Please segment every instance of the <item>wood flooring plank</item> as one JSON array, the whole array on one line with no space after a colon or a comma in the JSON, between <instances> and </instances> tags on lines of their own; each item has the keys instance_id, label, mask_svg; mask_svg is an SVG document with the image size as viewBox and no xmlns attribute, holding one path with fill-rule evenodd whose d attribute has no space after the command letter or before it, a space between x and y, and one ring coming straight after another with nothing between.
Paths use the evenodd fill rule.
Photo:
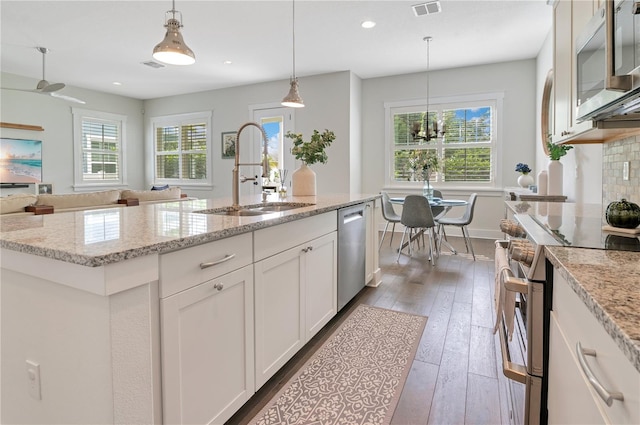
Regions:
<instances>
[{"instance_id":1,"label":"wood flooring plank","mask_svg":"<svg viewBox=\"0 0 640 425\"><path fill-rule=\"evenodd\" d=\"M437 295L424 331L422 337L416 356L417 360L434 364L439 365L441 358L452 308L454 295L452 293L439 291Z\"/></svg>"},{"instance_id":2,"label":"wood flooring plank","mask_svg":"<svg viewBox=\"0 0 640 425\"><path fill-rule=\"evenodd\" d=\"M466 277L460 279L457 283L455 293L455 301L465 303L471 304L473 301L473 295L474 281Z\"/></svg>"},{"instance_id":3,"label":"wood flooring plank","mask_svg":"<svg viewBox=\"0 0 640 425\"><path fill-rule=\"evenodd\" d=\"M497 379L477 375L469 373L468 379L466 403L464 423L467 425L474 425L501 424L501 415L499 407L499 392Z\"/></svg>"},{"instance_id":4,"label":"wood flooring plank","mask_svg":"<svg viewBox=\"0 0 640 425\"><path fill-rule=\"evenodd\" d=\"M444 347L444 351L458 353L461 357L468 358L470 349L471 319L471 304L454 302L451 311Z\"/></svg>"},{"instance_id":5,"label":"wood flooring plank","mask_svg":"<svg viewBox=\"0 0 640 425\"><path fill-rule=\"evenodd\" d=\"M495 318L493 306L494 301L490 291L482 288L474 288L473 293L473 299L472 324L476 326L490 327L494 327Z\"/></svg>"},{"instance_id":6,"label":"wood flooring plank","mask_svg":"<svg viewBox=\"0 0 640 425\"><path fill-rule=\"evenodd\" d=\"M463 424L465 419L467 384L467 366L468 358L458 353L444 350L442 357L442 361L439 370L434 394L428 421L428 425L459 424Z\"/></svg>"},{"instance_id":7,"label":"wood flooring plank","mask_svg":"<svg viewBox=\"0 0 640 425\"><path fill-rule=\"evenodd\" d=\"M424 362L414 361L392 419L391 425L426 425L427 423L434 391L438 374L438 366Z\"/></svg>"},{"instance_id":8,"label":"wood flooring plank","mask_svg":"<svg viewBox=\"0 0 640 425\"><path fill-rule=\"evenodd\" d=\"M469 357L469 373L471 373L491 378L497 378L497 366L495 352L493 329L473 325L471 328L470 346L473 347Z\"/></svg>"}]
</instances>

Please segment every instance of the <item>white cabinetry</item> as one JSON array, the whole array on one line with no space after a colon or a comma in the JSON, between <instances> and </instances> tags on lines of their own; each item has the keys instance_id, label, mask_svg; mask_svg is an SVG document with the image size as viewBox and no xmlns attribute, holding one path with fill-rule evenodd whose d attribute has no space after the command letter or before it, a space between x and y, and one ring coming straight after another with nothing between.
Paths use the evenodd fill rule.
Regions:
<instances>
[{"instance_id":1,"label":"white cabinetry","mask_svg":"<svg viewBox=\"0 0 640 425\"><path fill-rule=\"evenodd\" d=\"M622 352L611 337L596 319L558 271L554 269L553 308L551 313L549 363L548 424L576 424L597 423L636 424L640 423L640 374ZM596 356L584 355L584 365L590 369L594 377L607 391L623 393L624 401L614 400L609 407L598 394L587 377L587 373L578 358L577 343L584 349L595 351Z\"/></svg>"},{"instance_id":2,"label":"white cabinetry","mask_svg":"<svg viewBox=\"0 0 640 425\"><path fill-rule=\"evenodd\" d=\"M578 0L558 0L555 5L554 14L554 122L552 142L559 143L583 135L596 127L591 120L579 123L576 115L577 109L577 93L575 51L576 47L575 40L593 14L593 2Z\"/></svg>"},{"instance_id":3,"label":"white cabinetry","mask_svg":"<svg viewBox=\"0 0 640 425\"><path fill-rule=\"evenodd\" d=\"M255 263L255 363L256 391L278 370L314 335L337 313L337 215L333 212L257 231L255 235L255 259L264 258ZM273 253L273 246L283 239L282 235L302 241L298 245L277 253Z\"/></svg>"},{"instance_id":4,"label":"white cabinetry","mask_svg":"<svg viewBox=\"0 0 640 425\"><path fill-rule=\"evenodd\" d=\"M161 257L161 287L164 294L172 294L161 299L161 330L163 409L164 423L223 423L254 394L254 299L251 233L171 253ZM203 276L215 278L202 282L197 279ZM224 274L229 268L242 268Z\"/></svg>"},{"instance_id":5,"label":"white cabinetry","mask_svg":"<svg viewBox=\"0 0 640 425\"><path fill-rule=\"evenodd\" d=\"M378 286L380 282L379 255L378 244L378 224L376 218L382 214L376 210L380 208L380 202L375 200L373 201L369 201L365 206L366 234L366 246L365 269L365 283L370 286Z\"/></svg>"}]
</instances>

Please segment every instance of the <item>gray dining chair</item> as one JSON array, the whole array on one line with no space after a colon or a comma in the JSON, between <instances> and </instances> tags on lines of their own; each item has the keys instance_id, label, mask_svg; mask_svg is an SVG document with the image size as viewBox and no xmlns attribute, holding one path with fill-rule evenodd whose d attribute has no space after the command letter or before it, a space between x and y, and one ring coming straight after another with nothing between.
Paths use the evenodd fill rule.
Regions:
<instances>
[{"instance_id":1,"label":"gray dining chair","mask_svg":"<svg viewBox=\"0 0 640 425\"><path fill-rule=\"evenodd\" d=\"M434 218L436 221L446 213L446 211L445 207L436 205L431 207ZM438 198L443 199L443 196L441 191L436 189L433 189L433 196Z\"/></svg>"},{"instance_id":2,"label":"gray dining chair","mask_svg":"<svg viewBox=\"0 0 640 425\"><path fill-rule=\"evenodd\" d=\"M450 218L445 216L437 219L439 237L447 240L446 234L444 226L455 226L460 227L464 238L467 253L471 252L471 253L475 262L475 256L469 235L468 226L473 221L474 210L477 198L477 193L472 193L469 197L467 205L464 214L459 217Z\"/></svg>"},{"instance_id":3,"label":"gray dining chair","mask_svg":"<svg viewBox=\"0 0 640 425\"><path fill-rule=\"evenodd\" d=\"M387 222L384 229L383 234L380 240L379 249L380 249L384 240L389 224L392 224L392 231L390 241L390 246L391 246L393 238L395 231L395 227L396 223L400 223L401 218L394 209L389 196L388 193L383 191L381 192L382 198L382 213L383 217Z\"/></svg>"},{"instance_id":4,"label":"gray dining chair","mask_svg":"<svg viewBox=\"0 0 640 425\"><path fill-rule=\"evenodd\" d=\"M405 227L399 249L397 261L399 261L406 234L409 234L408 245L409 256L413 254L412 241L413 234L419 231L428 232L429 236L429 253L432 265L435 265L436 252L434 248L435 234L435 228L436 224L433 216L431 207L426 197L419 195L409 195L404 199L403 208L400 221Z\"/></svg>"}]
</instances>

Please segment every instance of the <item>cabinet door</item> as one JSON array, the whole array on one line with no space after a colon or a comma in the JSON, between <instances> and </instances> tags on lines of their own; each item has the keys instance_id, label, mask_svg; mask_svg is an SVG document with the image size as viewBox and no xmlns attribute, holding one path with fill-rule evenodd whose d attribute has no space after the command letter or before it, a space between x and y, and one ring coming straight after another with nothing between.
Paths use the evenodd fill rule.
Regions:
<instances>
[{"instance_id":1,"label":"cabinet door","mask_svg":"<svg viewBox=\"0 0 640 425\"><path fill-rule=\"evenodd\" d=\"M333 232L325 236L314 240L306 247L307 251L303 253L305 295L306 299L305 334L305 342L310 339L327 323L337 314L337 233Z\"/></svg>"},{"instance_id":2,"label":"cabinet door","mask_svg":"<svg viewBox=\"0 0 640 425\"><path fill-rule=\"evenodd\" d=\"M256 356L255 363L256 391L292 357L305 343L304 318L305 301L304 287L302 283L302 250L307 246L300 246L275 255L255 263L255 342Z\"/></svg>"},{"instance_id":3,"label":"cabinet door","mask_svg":"<svg viewBox=\"0 0 640 425\"><path fill-rule=\"evenodd\" d=\"M377 217L381 215L379 211L380 202L376 201L371 201L366 204L365 212L366 226L366 246L365 269L365 283L370 286L377 286L379 277L379 252L378 245L379 241Z\"/></svg>"},{"instance_id":4,"label":"cabinet door","mask_svg":"<svg viewBox=\"0 0 640 425\"><path fill-rule=\"evenodd\" d=\"M253 333L253 269L251 265L161 300L163 405L164 423L178 424L187 423L223 423L254 394L253 364L254 360Z\"/></svg>"},{"instance_id":5,"label":"cabinet door","mask_svg":"<svg viewBox=\"0 0 640 425\"><path fill-rule=\"evenodd\" d=\"M571 88L572 82L572 59L574 55L572 48L572 33L571 22L572 4L571 0L559 0L556 4L554 10L554 23L553 27L554 35L554 116L553 141L556 142L568 134L571 111L571 104L572 92Z\"/></svg>"},{"instance_id":6,"label":"cabinet door","mask_svg":"<svg viewBox=\"0 0 640 425\"><path fill-rule=\"evenodd\" d=\"M584 378L560 327L554 313L552 311L550 325L550 339L548 397L548 424L602 424L609 423L605 420L605 416L600 410L598 404L591 394L588 381Z\"/></svg>"}]
</instances>

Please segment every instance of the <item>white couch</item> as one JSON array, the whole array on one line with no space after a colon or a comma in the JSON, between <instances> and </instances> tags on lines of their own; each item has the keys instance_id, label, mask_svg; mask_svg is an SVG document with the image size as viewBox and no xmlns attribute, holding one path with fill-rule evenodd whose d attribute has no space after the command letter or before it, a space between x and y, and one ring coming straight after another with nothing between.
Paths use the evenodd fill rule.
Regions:
<instances>
[{"instance_id":1,"label":"white couch","mask_svg":"<svg viewBox=\"0 0 640 425\"><path fill-rule=\"evenodd\" d=\"M126 207L128 203L118 203L124 200L137 199L140 205L151 203L186 200L195 198L183 197L181 189L177 187L173 187L163 190L111 190L83 193L61 194L44 194L40 195L26 194L17 194L0 198L0 216L34 214L34 212L28 212L24 209L29 206L53 206L53 212L60 212L93 209Z\"/></svg>"}]
</instances>

